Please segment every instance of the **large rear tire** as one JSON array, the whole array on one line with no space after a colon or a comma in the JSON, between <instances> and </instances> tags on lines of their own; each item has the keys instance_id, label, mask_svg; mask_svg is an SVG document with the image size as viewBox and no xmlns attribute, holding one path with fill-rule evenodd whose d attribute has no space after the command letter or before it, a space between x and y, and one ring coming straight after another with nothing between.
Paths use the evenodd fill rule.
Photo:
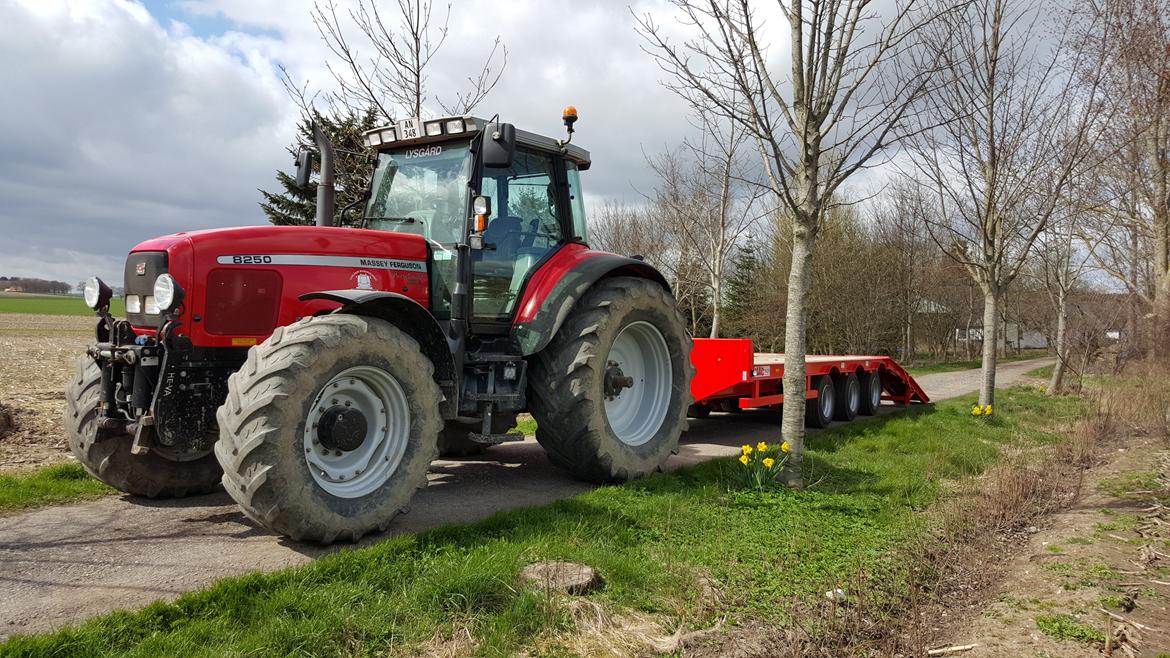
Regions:
<instances>
[{"instance_id":1,"label":"large rear tire","mask_svg":"<svg viewBox=\"0 0 1170 658\"><path fill-rule=\"evenodd\" d=\"M689 359L692 343L672 297L662 286L644 279L623 277L601 280L577 302L549 346L532 358L529 383L530 406L537 423L536 437L554 463L591 482L624 481L660 470L669 456L677 451L679 435L686 429L686 414L691 402L689 385L694 371Z\"/></svg>"},{"instance_id":2,"label":"large rear tire","mask_svg":"<svg viewBox=\"0 0 1170 658\"><path fill-rule=\"evenodd\" d=\"M414 339L383 320L352 315L330 315L310 318L276 330L270 338L250 350L244 366L229 378L227 399L217 412L221 433L214 452L224 468L223 484L247 516L268 529L296 539L328 544L340 538L355 541L368 532L385 530L393 518L405 510L417 489L427 486L427 468L437 454L437 438L443 424L438 411L442 393L433 378L433 366Z\"/></svg>"},{"instance_id":3,"label":"large rear tire","mask_svg":"<svg viewBox=\"0 0 1170 658\"><path fill-rule=\"evenodd\" d=\"M70 449L86 471L99 480L125 493L153 498L170 498L207 493L218 489L222 471L211 453L190 461L170 461L152 450L136 455L131 453L132 437L122 436L96 441L99 406L101 399L101 370L90 356L77 358L74 374L67 383L64 420Z\"/></svg>"}]
</instances>

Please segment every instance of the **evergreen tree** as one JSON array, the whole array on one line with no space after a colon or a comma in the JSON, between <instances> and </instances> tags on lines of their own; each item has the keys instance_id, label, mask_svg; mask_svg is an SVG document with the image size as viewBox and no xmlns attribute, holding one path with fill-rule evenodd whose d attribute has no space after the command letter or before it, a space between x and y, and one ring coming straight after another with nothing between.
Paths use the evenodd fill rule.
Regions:
<instances>
[{"instance_id":1,"label":"evergreen tree","mask_svg":"<svg viewBox=\"0 0 1170 658\"><path fill-rule=\"evenodd\" d=\"M314 110L311 117L304 117L299 124L297 141L287 149L293 158L303 145L315 150L311 123L316 122L333 143L336 152L335 168L336 202L335 225L341 225L340 210L365 194L373 170L374 159L368 152L362 138L362 133L377 126L380 116L373 108L360 113L342 109L325 114ZM260 206L271 223L277 225L310 225L314 223L316 208L316 183L311 181L306 187L297 187L294 174L279 169L276 173L277 183L283 188L278 192L260 191L263 197ZM346 217L351 224L361 216L352 212ZM314 172L319 171L319 158L314 158Z\"/></svg>"},{"instance_id":2,"label":"evergreen tree","mask_svg":"<svg viewBox=\"0 0 1170 658\"><path fill-rule=\"evenodd\" d=\"M762 310L760 306L762 296L759 291L765 286L771 285L766 281L767 273L765 265L758 254L756 244L750 240L737 251L732 260L732 273L725 287L723 312L724 324L722 333L729 336L750 337L760 344L763 337L756 321Z\"/></svg>"}]
</instances>

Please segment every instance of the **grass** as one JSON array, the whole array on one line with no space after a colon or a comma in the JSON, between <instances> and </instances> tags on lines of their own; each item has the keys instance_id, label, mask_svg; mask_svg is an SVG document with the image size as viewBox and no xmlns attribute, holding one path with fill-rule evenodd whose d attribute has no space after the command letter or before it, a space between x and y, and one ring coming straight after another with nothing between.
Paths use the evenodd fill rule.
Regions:
<instances>
[{"instance_id":1,"label":"grass","mask_svg":"<svg viewBox=\"0 0 1170 658\"><path fill-rule=\"evenodd\" d=\"M93 311L87 307L80 296L42 295L19 293L0 293L0 313L17 313L47 315L80 316L94 316ZM116 298L111 301L111 313L120 317L125 315L123 299Z\"/></svg>"},{"instance_id":2,"label":"grass","mask_svg":"<svg viewBox=\"0 0 1170 658\"><path fill-rule=\"evenodd\" d=\"M735 488L737 462L723 459L617 486L605 487L546 506L500 513L481 522L393 538L364 549L338 552L304 567L225 580L209 589L133 612L117 612L53 634L13 638L0 647L0 654L15 656L72 655L76 656L363 655L403 654L467 630L474 639L477 656L504 656L535 648L531 655L563 655L555 634L571 629L571 617L555 598L516 585L521 567L540 559L563 559L590 564L601 571L607 585L589 598L608 609L636 611L690 627L708 627L725 614L732 621L752 618L781 623L793 599L818 600L833 586L849 589L859 573L890 584L907 580L903 566L892 559L898 548L927 530L920 512L939 498L948 480L978 474L996 462L1002 446L1045 443L1052 426L1080 413L1082 401L1069 397L1048 401L1035 391L1018 388L1000 392L995 418L972 419L969 397L849 425L809 437L806 465L810 489L748 492ZM699 578L714 577L726 595L719 610L704 605Z\"/></svg>"},{"instance_id":3,"label":"grass","mask_svg":"<svg viewBox=\"0 0 1170 658\"><path fill-rule=\"evenodd\" d=\"M981 359L973 360L960 360L929 363L923 363L904 367L912 376L959 371L964 370L977 369L982 367ZM1041 350L1032 350L1020 354L1000 357L997 362L1001 364L1044 357L1048 353Z\"/></svg>"},{"instance_id":4,"label":"grass","mask_svg":"<svg viewBox=\"0 0 1170 658\"><path fill-rule=\"evenodd\" d=\"M88 475L80 465L73 463L67 463L47 467L27 473L0 475L0 513L10 512L45 505L98 497L112 493L113 489Z\"/></svg>"},{"instance_id":5,"label":"grass","mask_svg":"<svg viewBox=\"0 0 1170 658\"><path fill-rule=\"evenodd\" d=\"M1079 621L1070 615L1064 614L1038 616L1036 620L1037 627L1044 633L1056 639L1089 643L1104 643L1105 639L1104 632L1088 624Z\"/></svg>"},{"instance_id":6,"label":"grass","mask_svg":"<svg viewBox=\"0 0 1170 658\"><path fill-rule=\"evenodd\" d=\"M1046 380L1051 379L1055 364L1049 364L1032 370L1024 374L1029 377L1040 378Z\"/></svg>"}]
</instances>

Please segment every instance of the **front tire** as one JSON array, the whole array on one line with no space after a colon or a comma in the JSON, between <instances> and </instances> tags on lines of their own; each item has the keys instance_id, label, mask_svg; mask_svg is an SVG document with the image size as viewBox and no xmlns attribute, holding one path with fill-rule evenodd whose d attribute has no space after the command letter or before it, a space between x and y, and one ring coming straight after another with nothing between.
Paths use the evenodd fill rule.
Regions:
<instances>
[{"instance_id":1,"label":"front tire","mask_svg":"<svg viewBox=\"0 0 1170 658\"><path fill-rule=\"evenodd\" d=\"M77 358L74 374L67 383L64 422L71 451L88 473L99 480L125 493L153 498L174 498L207 493L218 489L222 471L211 453L190 461L179 462L168 460L152 450L136 455L131 453L133 437L119 436L96 441L99 406L101 401L101 369L90 356Z\"/></svg>"},{"instance_id":2,"label":"front tire","mask_svg":"<svg viewBox=\"0 0 1170 658\"><path fill-rule=\"evenodd\" d=\"M585 480L602 483L627 480L656 472L677 449L680 433L686 429L686 414L691 402L689 385L694 371L689 359L692 344L672 297L662 286L645 279L618 277L599 282L579 300L547 348L533 357L530 372L530 406L537 423L536 437L553 462Z\"/></svg>"},{"instance_id":3,"label":"front tire","mask_svg":"<svg viewBox=\"0 0 1170 658\"><path fill-rule=\"evenodd\" d=\"M221 433L214 451L224 469L223 484L247 516L272 531L297 539L327 544L340 538L356 541L367 532L385 530L393 518L406 509L416 490L425 486L428 465L437 455L437 436L443 424L438 411L442 393L432 377L433 367L413 338L381 319L339 314L305 319L276 330L270 338L250 350L245 365L228 379L228 398L217 412Z\"/></svg>"}]
</instances>

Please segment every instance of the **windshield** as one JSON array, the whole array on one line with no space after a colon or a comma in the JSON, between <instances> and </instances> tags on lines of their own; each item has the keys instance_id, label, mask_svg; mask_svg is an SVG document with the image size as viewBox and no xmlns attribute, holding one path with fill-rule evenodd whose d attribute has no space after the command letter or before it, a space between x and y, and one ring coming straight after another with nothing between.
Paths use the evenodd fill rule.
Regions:
<instances>
[{"instance_id":1,"label":"windshield","mask_svg":"<svg viewBox=\"0 0 1170 658\"><path fill-rule=\"evenodd\" d=\"M455 144L422 146L379 155L365 216L367 229L416 233L439 245L453 245L461 240L466 220L467 185L471 163L470 153L466 142Z\"/></svg>"}]
</instances>

